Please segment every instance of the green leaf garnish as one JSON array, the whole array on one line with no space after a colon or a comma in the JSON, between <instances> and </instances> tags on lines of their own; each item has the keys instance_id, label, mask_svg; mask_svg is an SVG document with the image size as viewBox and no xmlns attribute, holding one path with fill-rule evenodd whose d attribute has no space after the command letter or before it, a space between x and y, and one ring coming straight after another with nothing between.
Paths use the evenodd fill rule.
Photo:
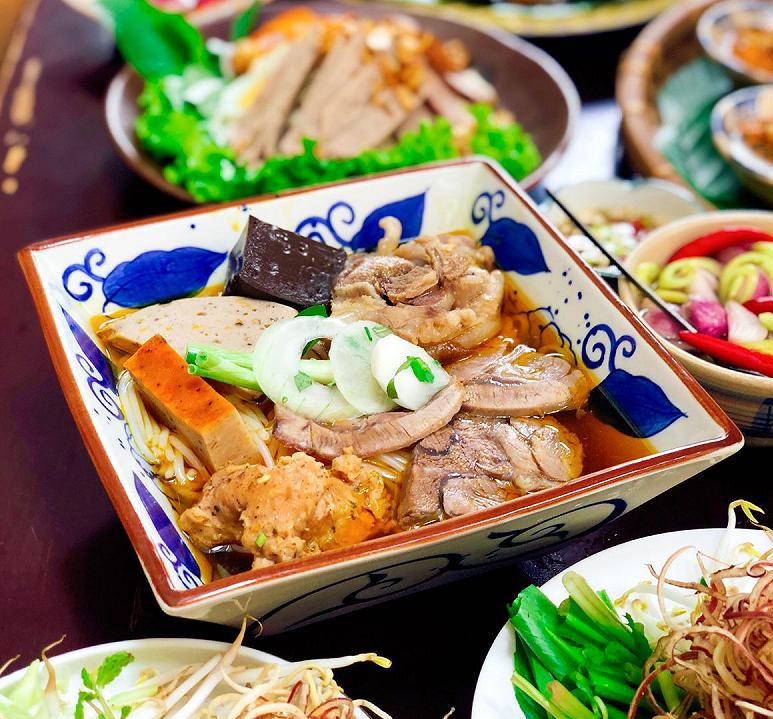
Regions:
<instances>
[{"instance_id":1,"label":"green leaf garnish","mask_svg":"<svg viewBox=\"0 0 773 719\"><path fill-rule=\"evenodd\" d=\"M127 665L134 661L134 657L130 653L123 651L112 654L105 658L97 670L96 679L96 686L101 688L106 686L116 679Z\"/></svg>"},{"instance_id":2,"label":"green leaf garnish","mask_svg":"<svg viewBox=\"0 0 773 719\"><path fill-rule=\"evenodd\" d=\"M388 397L393 400L397 398L397 392L395 388L395 383L394 378L389 381L387 385L386 392Z\"/></svg>"},{"instance_id":3,"label":"green leaf garnish","mask_svg":"<svg viewBox=\"0 0 773 719\"><path fill-rule=\"evenodd\" d=\"M89 689L95 689L95 685L93 680L91 676L84 667L81 671L81 679L84 686Z\"/></svg>"},{"instance_id":4,"label":"green leaf garnish","mask_svg":"<svg viewBox=\"0 0 773 719\"><path fill-rule=\"evenodd\" d=\"M298 312L297 316L317 316L328 317L327 307L323 304L317 304L306 308Z\"/></svg>"},{"instance_id":5,"label":"green leaf garnish","mask_svg":"<svg viewBox=\"0 0 773 719\"><path fill-rule=\"evenodd\" d=\"M198 65L212 75L220 75L217 60L207 49L202 34L186 20L182 14L161 11L146 0L99 0L111 17L117 46L125 60L145 79L158 79L171 75L182 75L187 68Z\"/></svg>"},{"instance_id":6,"label":"green leaf garnish","mask_svg":"<svg viewBox=\"0 0 773 719\"><path fill-rule=\"evenodd\" d=\"M296 387L298 391L303 391L311 385L313 381L311 377L305 373L299 371L294 377L294 382Z\"/></svg>"},{"instance_id":7,"label":"green leaf garnish","mask_svg":"<svg viewBox=\"0 0 773 719\"><path fill-rule=\"evenodd\" d=\"M262 1L256 0L242 12L235 17L231 27L230 37L233 42L249 35L256 26L262 11Z\"/></svg>"}]
</instances>

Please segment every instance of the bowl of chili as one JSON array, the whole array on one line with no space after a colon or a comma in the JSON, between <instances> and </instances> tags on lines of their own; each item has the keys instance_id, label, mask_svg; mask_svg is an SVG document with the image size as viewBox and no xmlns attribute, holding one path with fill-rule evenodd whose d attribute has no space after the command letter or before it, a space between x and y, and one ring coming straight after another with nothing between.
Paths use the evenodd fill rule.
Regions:
<instances>
[{"instance_id":1,"label":"bowl of chili","mask_svg":"<svg viewBox=\"0 0 773 719\"><path fill-rule=\"evenodd\" d=\"M654 289L700 331L690 332L666 322L628 281L619 280L619 290L622 300L641 316L667 348L706 388L744 433L750 444L773 445L773 332L755 341L738 341L727 321L739 315L755 326L769 324L773 319L773 211L721 211L688 217L656 229L641 242L627 258L626 267ZM698 312L712 303L722 317L703 320ZM722 272L729 267L736 272L723 276ZM661 282L668 267L669 282Z\"/></svg>"}]
</instances>

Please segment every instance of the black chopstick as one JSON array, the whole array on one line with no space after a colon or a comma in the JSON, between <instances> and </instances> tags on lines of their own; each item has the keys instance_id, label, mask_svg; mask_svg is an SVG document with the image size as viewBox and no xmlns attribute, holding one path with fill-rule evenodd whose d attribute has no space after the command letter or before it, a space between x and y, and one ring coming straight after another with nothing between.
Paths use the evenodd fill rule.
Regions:
<instances>
[{"instance_id":1,"label":"black chopstick","mask_svg":"<svg viewBox=\"0 0 773 719\"><path fill-rule=\"evenodd\" d=\"M689 332L697 332L696 328L687 320L669 307L667 303L658 296L656 292L644 284L623 266L621 262L602 245L589 230L557 197L554 193L547 189L546 194L564 213L569 219L604 255L612 265L616 267L623 276L675 322Z\"/></svg>"}]
</instances>

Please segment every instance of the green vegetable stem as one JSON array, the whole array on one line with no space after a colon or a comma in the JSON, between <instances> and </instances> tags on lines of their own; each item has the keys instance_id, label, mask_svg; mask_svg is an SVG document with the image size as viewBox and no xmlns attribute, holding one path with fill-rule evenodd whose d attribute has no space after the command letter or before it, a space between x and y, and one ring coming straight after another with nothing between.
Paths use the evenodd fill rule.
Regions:
<instances>
[{"instance_id":1,"label":"green vegetable stem","mask_svg":"<svg viewBox=\"0 0 773 719\"><path fill-rule=\"evenodd\" d=\"M606 594L594 592L580 575L569 571L562 580L569 597L557 607L537 587L529 586L521 592L509 608L510 621L516 636L513 683L516 699L528 719L624 719L642 677L642 668L652 652L642 628L628 616L625 622L618 616ZM678 689L666 680L658 687L669 706L679 702Z\"/></svg>"},{"instance_id":2,"label":"green vegetable stem","mask_svg":"<svg viewBox=\"0 0 773 719\"><path fill-rule=\"evenodd\" d=\"M103 690L119 676L125 667L133 661L134 657L127 652L121 651L106 657L98 668L95 673L90 673L84 668L81 673L81 679L83 687L79 692L74 714L75 719L84 719L86 705L91 707L96 714L98 719L124 719L131 712L131 707L127 704L119 706L120 702L116 702L116 697L108 699L105 695Z\"/></svg>"}]
</instances>

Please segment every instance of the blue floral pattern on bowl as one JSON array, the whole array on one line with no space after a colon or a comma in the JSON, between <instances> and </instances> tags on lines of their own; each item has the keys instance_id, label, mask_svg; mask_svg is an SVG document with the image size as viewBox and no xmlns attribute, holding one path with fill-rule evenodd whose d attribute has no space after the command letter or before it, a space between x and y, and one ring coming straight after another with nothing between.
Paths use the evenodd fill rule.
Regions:
<instances>
[{"instance_id":1,"label":"blue floral pattern on bowl","mask_svg":"<svg viewBox=\"0 0 773 719\"><path fill-rule=\"evenodd\" d=\"M148 540L135 545L164 609L175 614L235 625L246 612L261 619L267 633L329 616L475 572L533 550L551 546L605 524L738 448L738 443L704 406L705 398L682 381L661 354L610 301L598 281L561 242L507 178L489 164L471 160L446 167L428 168L239 205L214 208L186 216L95 234L33 250L35 269L50 306L63 308L50 315L55 331L63 384L86 411L75 414L82 430L101 446L97 454L111 465L117 484L111 488L126 497ZM596 379L597 391L637 436L647 437L655 451L680 457L665 470L641 463L627 469L625 480L609 474L601 485L586 477L587 489L571 491L539 504L527 502L520 511L495 509L490 519L443 534L443 525L428 539L403 545L398 534L394 549L330 562L322 554L319 565L283 577L280 584L265 569L259 580L220 580L209 591L196 555L176 525L174 509L153 477L152 470L132 445L117 395L111 366L95 341L91 319L104 313L190 295L225 279L227 254L240 235L249 212L270 223L294 229L314 239L355 251L373 248L382 234L378 222L388 214L399 217L406 237L465 229L492 248L500 265L538 309L526 313L529 322L558 338L562 350L584 364ZM154 562L164 565L163 576L152 569Z\"/></svg>"}]
</instances>

